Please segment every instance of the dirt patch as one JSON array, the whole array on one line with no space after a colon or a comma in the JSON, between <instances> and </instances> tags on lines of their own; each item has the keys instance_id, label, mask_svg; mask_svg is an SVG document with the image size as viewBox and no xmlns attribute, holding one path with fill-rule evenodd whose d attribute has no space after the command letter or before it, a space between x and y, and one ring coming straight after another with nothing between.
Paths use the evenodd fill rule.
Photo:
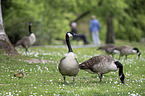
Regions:
<instances>
[{"instance_id":1,"label":"dirt patch","mask_svg":"<svg viewBox=\"0 0 145 96\"><path fill-rule=\"evenodd\" d=\"M38 59L32 58L29 60L24 60L24 62L35 63L54 63L54 61L42 59Z\"/></svg>"}]
</instances>

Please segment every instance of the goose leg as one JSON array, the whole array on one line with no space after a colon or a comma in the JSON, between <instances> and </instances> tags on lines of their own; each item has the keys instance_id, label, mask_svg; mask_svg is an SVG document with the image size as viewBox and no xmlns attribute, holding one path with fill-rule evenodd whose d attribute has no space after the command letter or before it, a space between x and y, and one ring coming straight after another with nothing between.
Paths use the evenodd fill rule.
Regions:
<instances>
[{"instance_id":1,"label":"goose leg","mask_svg":"<svg viewBox=\"0 0 145 96\"><path fill-rule=\"evenodd\" d=\"M25 47L26 50L25 51L26 55L28 55L28 46Z\"/></svg>"},{"instance_id":2,"label":"goose leg","mask_svg":"<svg viewBox=\"0 0 145 96\"><path fill-rule=\"evenodd\" d=\"M75 77L74 75L73 78L73 84L74 86Z\"/></svg>"},{"instance_id":3,"label":"goose leg","mask_svg":"<svg viewBox=\"0 0 145 96\"><path fill-rule=\"evenodd\" d=\"M27 47L25 51L26 55L29 55L28 49Z\"/></svg>"},{"instance_id":4,"label":"goose leg","mask_svg":"<svg viewBox=\"0 0 145 96\"><path fill-rule=\"evenodd\" d=\"M99 83L100 82L101 84L102 80L102 74L98 74L100 79Z\"/></svg>"},{"instance_id":5,"label":"goose leg","mask_svg":"<svg viewBox=\"0 0 145 96\"><path fill-rule=\"evenodd\" d=\"M64 82L64 86L65 84L65 76L63 76Z\"/></svg>"},{"instance_id":6,"label":"goose leg","mask_svg":"<svg viewBox=\"0 0 145 96\"><path fill-rule=\"evenodd\" d=\"M27 53L28 52L28 48L26 48L25 52Z\"/></svg>"},{"instance_id":7,"label":"goose leg","mask_svg":"<svg viewBox=\"0 0 145 96\"><path fill-rule=\"evenodd\" d=\"M125 59L127 59L127 55L125 55Z\"/></svg>"}]
</instances>

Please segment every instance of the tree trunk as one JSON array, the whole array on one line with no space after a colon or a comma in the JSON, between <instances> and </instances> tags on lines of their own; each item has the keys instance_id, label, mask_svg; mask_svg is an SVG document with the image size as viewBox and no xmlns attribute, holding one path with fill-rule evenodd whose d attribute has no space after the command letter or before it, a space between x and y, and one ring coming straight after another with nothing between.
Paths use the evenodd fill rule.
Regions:
<instances>
[{"instance_id":1,"label":"tree trunk","mask_svg":"<svg viewBox=\"0 0 145 96\"><path fill-rule=\"evenodd\" d=\"M3 52L7 53L11 55L17 55L18 53L12 45L8 38L8 37L5 32L4 30L3 23L2 15L1 4L1 0L0 1L0 51Z\"/></svg>"},{"instance_id":2,"label":"tree trunk","mask_svg":"<svg viewBox=\"0 0 145 96\"><path fill-rule=\"evenodd\" d=\"M110 15L107 21L107 31L106 44L111 43L115 43L114 40L115 40L115 36L113 26L113 15L110 11Z\"/></svg>"}]
</instances>

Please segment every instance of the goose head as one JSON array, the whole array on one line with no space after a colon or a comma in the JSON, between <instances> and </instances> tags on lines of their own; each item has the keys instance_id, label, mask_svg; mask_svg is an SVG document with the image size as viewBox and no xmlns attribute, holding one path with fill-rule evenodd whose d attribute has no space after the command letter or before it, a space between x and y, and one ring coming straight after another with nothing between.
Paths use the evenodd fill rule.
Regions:
<instances>
[{"instance_id":1,"label":"goose head","mask_svg":"<svg viewBox=\"0 0 145 96\"><path fill-rule=\"evenodd\" d=\"M124 83L125 76L122 72L120 75L119 73L119 77L123 85Z\"/></svg>"},{"instance_id":2,"label":"goose head","mask_svg":"<svg viewBox=\"0 0 145 96\"><path fill-rule=\"evenodd\" d=\"M133 50L136 50L136 54L137 52L139 59L141 54L141 53L138 48L133 48Z\"/></svg>"},{"instance_id":3,"label":"goose head","mask_svg":"<svg viewBox=\"0 0 145 96\"><path fill-rule=\"evenodd\" d=\"M74 37L79 35L72 32L68 32L65 34L69 37Z\"/></svg>"},{"instance_id":4,"label":"goose head","mask_svg":"<svg viewBox=\"0 0 145 96\"><path fill-rule=\"evenodd\" d=\"M79 68L83 70L89 69L88 63L87 65L86 62L83 62L79 64Z\"/></svg>"},{"instance_id":5,"label":"goose head","mask_svg":"<svg viewBox=\"0 0 145 96\"><path fill-rule=\"evenodd\" d=\"M86 68L85 64L81 63L82 64L79 64L80 69L86 69Z\"/></svg>"},{"instance_id":6,"label":"goose head","mask_svg":"<svg viewBox=\"0 0 145 96\"><path fill-rule=\"evenodd\" d=\"M70 37L74 37L78 35L72 32L67 32L66 35L66 43L68 47L69 51L67 52L73 52L72 47L71 49L71 45L69 39Z\"/></svg>"},{"instance_id":7,"label":"goose head","mask_svg":"<svg viewBox=\"0 0 145 96\"><path fill-rule=\"evenodd\" d=\"M31 26L32 24L32 22L28 22L28 25Z\"/></svg>"}]
</instances>

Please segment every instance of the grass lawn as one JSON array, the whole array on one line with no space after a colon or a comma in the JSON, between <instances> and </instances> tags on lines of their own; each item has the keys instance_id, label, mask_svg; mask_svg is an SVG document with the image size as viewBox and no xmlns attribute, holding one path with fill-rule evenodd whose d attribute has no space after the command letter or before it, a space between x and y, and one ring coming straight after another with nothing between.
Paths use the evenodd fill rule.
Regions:
<instances>
[{"instance_id":1,"label":"grass lawn","mask_svg":"<svg viewBox=\"0 0 145 96\"><path fill-rule=\"evenodd\" d=\"M78 75L77 75L74 86L73 84L72 77L66 77L67 84L65 86L63 83L63 79L61 75L58 70L58 66L60 59L64 57L67 53L67 48L47 47L31 47L29 51L30 51L28 55L24 54L24 49L20 48L16 48L21 55L19 56L14 57L10 57L5 55L0 55L0 95L13 96L45 96L43 95L50 96L54 95L59 96L57 95L63 96L67 95L68 96L119 96L145 96L145 44L132 42L132 43L121 41L117 41L116 44L118 46L127 44L139 48L142 54L141 58L137 60L137 54L131 55L129 55L127 60L123 59L126 57L121 58L120 62L124 65L124 73L126 77L125 79L125 83L123 86L118 76L118 71L114 72L111 72L103 75L103 82L99 84L99 79L97 74L91 74L85 71L81 70L80 70ZM93 56L106 54L101 51L95 49L98 49L94 47L90 48L74 48L73 50L79 63L83 62L83 61L87 60ZM23 71L26 75L27 76L23 79L14 77L14 73L20 72L18 71ZM116 54L115 57L116 61L118 59L119 55Z\"/></svg>"}]
</instances>

